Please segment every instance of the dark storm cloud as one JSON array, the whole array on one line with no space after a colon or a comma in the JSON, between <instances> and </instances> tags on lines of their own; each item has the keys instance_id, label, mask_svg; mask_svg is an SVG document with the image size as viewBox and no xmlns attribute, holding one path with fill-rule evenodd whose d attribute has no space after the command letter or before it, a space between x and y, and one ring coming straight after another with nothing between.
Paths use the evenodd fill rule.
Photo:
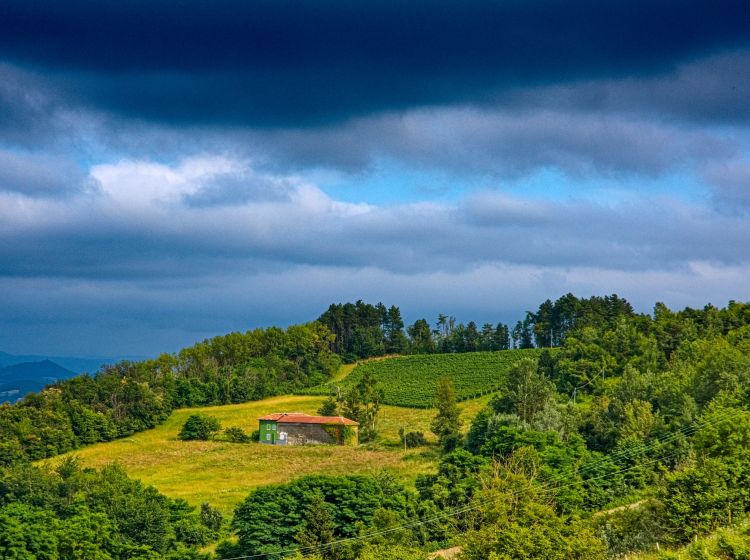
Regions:
<instances>
[{"instance_id":1,"label":"dark storm cloud","mask_svg":"<svg viewBox=\"0 0 750 560\"><path fill-rule=\"evenodd\" d=\"M56 100L45 91L46 87L43 80L31 76L15 67L0 62L0 144L10 144L27 147L45 145L49 137L57 135L60 131L59 121L56 115L58 108Z\"/></svg>"},{"instance_id":2,"label":"dark storm cloud","mask_svg":"<svg viewBox=\"0 0 750 560\"><path fill-rule=\"evenodd\" d=\"M697 125L750 123L750 105L746 101L750 96L750 50L743 48L706 56L680 64L670 70L654 75L631 75L618 78L604 78L597 80L581 80L570 83L549 85L531 88L519 88L506 91L496 98L497 103L509 109L520 110L543 110L553 107L559 111L637 114L661 121L668 120L686 121Z\"/></svg>"},{"instance_id":3,"label":"dark storm cloud","mask_svg":"<svg viewBox=\"0 0 750 560\"><path fill-rule=\"evenodd\" d=\"M537 2L371 2L329 1L298 3L275 1L98 2L80 1L40 4L17 0L6 0L0 7L0 57L30 68L45 69L71 98L119 113L175 123L215 122L278 125L328 122L360 114L425 105L491 101L504 88L569 81L641 75L668 70L680 61L746 43L750 37L750 13L744 0L674 2L658 0L636 7L628 0L602 2L549 0Z\"/></svg>"}]
</instances>

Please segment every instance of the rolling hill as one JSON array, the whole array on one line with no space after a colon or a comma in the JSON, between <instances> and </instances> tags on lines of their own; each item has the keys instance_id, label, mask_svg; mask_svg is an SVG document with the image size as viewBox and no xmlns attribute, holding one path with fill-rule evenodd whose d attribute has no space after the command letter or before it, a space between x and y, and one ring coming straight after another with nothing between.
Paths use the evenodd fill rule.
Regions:
<instances>
[{"instance_id":1,"label":"rolling hill","mask_svg":"<svg viewBox=\"0 0 750 560\"><path fill-rule=\"evenodd\" d=\"M194 506L206 501L228 514L254 488L262 485L286 482L307 474L339 474L389 472L403 482L412 483L418 474L435 471L438 456L434 448L402 449L398 430L423 432L429 442L436 442L429 425L436 412L431 406L435 383L443 375L451 377L456 385L465 428L502 384L509 369L523 357L538 357L539 350L513 350L499 352L407 356L368 360L355 365L343 365L330 383L313 389L318 395L278 396L246 403L175 410L165 422L157 427L122 439L88 446L42 462L54 465L64 457L75 456L86 466L99 467L115 462L123 466L129 475L155 487L169 497L185 499ZM231 443L227 441L181 441L176 436L190 414L201 413L216 417L224 428L237 426L248 432L257 429L257 417L276 412L296 412L315 413L335 384L352 385L370 368L386 389L385 402L378 416L378 437L375 443L356 447L318 446L289 447Z\"/></svg>"},{"instance_id":2,"label":"rolling hill","mask_svg":"<svg viewBox=\"0 0 750 560\"><path fill-rule=\"evenodd\" d=\"M299 394L327 395L335 394L337 384L344 388L355 384L364 374L369 373L379 380L384 390L384 403L395 406L418 408L427 408L431 407L437 381L442 377L449 377L453 381L459 401L475 398L497 391L503 386L508 371L523 358L528 357L537 359L542 350L536 349L494 351L468 353L413 355L371 360L359 364L343 381L335 380L323 385L302 391Z\"/></svg>"},{"instance_id":3,"label":"rolling hill","mask_svg":"<svg viewBox=\"0 0 750 560\"><path fill-rule=\"evenodd\" d=\"M55 465L64 457L75 456L86 466L100 467L114 462L123 466L129 475L155 487L169 497L182 498L195 506L207 502L228 514L252 489L262 485L286 482L307 474L346 474L388 471L404 482L412 482L418 474L433 471L437 463L437 454L430 448L404 449L400 446L398 432L400 428L423 431L430 442L435 440L428 427L436 411L383 406L378 417L379 434L378 443L356 447L320 446L267 446L256 443L240 444L223 441L181 441L176 436L188 416L195 413L207 414L220 420L222 428L237 426L247 431L257 429L257 417L274 412L283 411L315 413L325 399L315 396L281 396L242 404L183 409L173 412L167 421L156 428L114 441L95 444L42 462ZM488 402L488 397L461 403L465 424Z\"/></svg>"}]
</instances>

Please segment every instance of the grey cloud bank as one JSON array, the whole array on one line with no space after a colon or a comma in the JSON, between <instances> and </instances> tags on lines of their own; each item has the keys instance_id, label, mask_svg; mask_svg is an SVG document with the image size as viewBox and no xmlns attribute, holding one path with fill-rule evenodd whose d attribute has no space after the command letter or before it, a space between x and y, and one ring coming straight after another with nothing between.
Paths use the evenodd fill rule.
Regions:
<instances>
[{"instance_id":1,"label":"grey cloud bank","mask_svg":"<svg viewBox=\"0 0 750 560\"><path fill-rule=\"evenodd\" d=\"M740 279L750 268L750 221L672 199L645 198L636 204L608 207L587 202L556 203L484 192L455 203L405 204L385 207L337 202L313 185L294 179L257 174L244 162L202 157L170 166L129 162L95 168L93 175L101 190L78 195L75 202L53 198L37 199L33 206L18 192L1 195L4 229L0 257L2 264L5 344L19 344L19 334L41 328L52 335L58 329L83 329L102 351L153 352L230 328L314 318L330 301L367 296L399 303L410 313L431 315L446 310L508 320L521 313L509 301L533 302L571 290L597 294L618 290L650 307L649 295L681 305L705 303L745 287ZM186 194L203 192L204 184L214 185L217 177L234 190L278 189L280 196L240 197L231 205L196 206L186 202ZM96 335L94 324L108 325L104 332L130 332L120 344ZM133 322L162 334L139 341ZM189 319L193 314L202 318L196 325Z\"/></svg>"},{"instance_id":2,"label":"grey cloud bank","mask_svg":"<svg viewBox=\"0 0 750 560\"><path fill-rule=\"evenodd\" d=\"M547 266L600 267L615 270L671 270L693 260L744 266L750 258L750 221L668 197L645 197L635 202L606 206L587 201L550 202L484 191L457 203L404 204L386 207L341 202L330 197L314 185L297 180L248 172L244 165L229 163L241 170L234 177L222 170L216 179L213 172L228 165L226 158L216 161L204 158L174 167L130 162L100 167L91 178L102 190L79 196L76 201L38 200L34 205L13 192L2 196L7 242L1 252L4 274L14 276L29 274L94 278L108 274L137 277L200 275L200 270L244 268L247 263L285 265L368 266L399 273L425 271L458 271L488 263ZM195 199L214 187L218 180L231 186L231 203L195 204Z\"/></svg>"}]
</instances>

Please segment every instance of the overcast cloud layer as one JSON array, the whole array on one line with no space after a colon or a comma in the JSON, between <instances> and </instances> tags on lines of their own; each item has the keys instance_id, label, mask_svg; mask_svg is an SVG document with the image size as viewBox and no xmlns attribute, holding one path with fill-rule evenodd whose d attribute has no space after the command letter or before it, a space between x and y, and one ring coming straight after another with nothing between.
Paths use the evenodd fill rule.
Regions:
<instances>
[{"instance_id":1,"label":"overcast cloud layer","mask_svg":"<svg viewBox=\"0 0 750 560\"><path fill-rule=\"evenodd\" d=\"M750 299L750 12L743 2L562 2L319 2L294 6L281 2L65 2L42 7L12 0L0 4L0 309L0 350L19 353L154 354L232 330L311 320L333 302L361 299L399 305L408 321L448 312L463 320L512 322L544 300L571 291L581 296L617 292L646 313L657 300L674 307Z\"/></svg>"}]
</instances>

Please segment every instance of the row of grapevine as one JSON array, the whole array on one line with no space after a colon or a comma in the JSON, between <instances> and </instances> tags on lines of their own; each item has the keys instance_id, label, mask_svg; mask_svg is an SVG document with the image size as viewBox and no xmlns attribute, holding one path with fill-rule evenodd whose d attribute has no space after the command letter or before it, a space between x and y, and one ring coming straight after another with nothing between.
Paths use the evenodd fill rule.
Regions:
<instances>
[{"instance_id":1,"label":"row of grapevine","mask_svg":"<svg viewBox=\"0 0 750 560\"><path fill-rule=\"evenodd\" d=\"M442 377L450 377L454 384L458 400L465 400L478 397L500 390L505 382L507 372L520 360L525 357L537 358L541 350L533 349L482 352L449 354L410 355L360 363L347 378L338 384L343 388L354 385L364 373L369 372L379 381L384 390L384 404L416 408L428 408L432 406L437 381ZM304 390L304 394L313 395L327 395L335 393L335 384L331 383Z\"/></svg>"}]
</instances>

